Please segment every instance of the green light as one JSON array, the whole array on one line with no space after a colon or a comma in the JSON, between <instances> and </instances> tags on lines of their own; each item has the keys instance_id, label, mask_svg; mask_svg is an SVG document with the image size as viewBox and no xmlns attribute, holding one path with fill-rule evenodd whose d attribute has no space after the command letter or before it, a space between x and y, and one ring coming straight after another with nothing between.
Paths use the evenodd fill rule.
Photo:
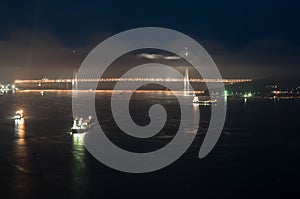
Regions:
<instances>
[{"instance_id":1,"label":"green light","mask_svg":"<svg viewBox=\"0 0 300 199\"><path fill-rule=\"evenodd\" d=\"M224 92L225 97L226 96L228 96L228 91L226 89Z\"/></svg>"}]
</instances>

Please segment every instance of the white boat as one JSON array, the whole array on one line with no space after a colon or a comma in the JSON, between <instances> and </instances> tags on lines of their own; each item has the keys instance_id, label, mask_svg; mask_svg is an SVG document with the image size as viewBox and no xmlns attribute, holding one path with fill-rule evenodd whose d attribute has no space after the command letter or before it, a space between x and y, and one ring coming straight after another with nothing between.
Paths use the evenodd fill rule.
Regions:
<instances>
[{"instance_id":1,"label":"white boat","mask_svg":"<svg viewBox=\"0 0 300 199\"><path fill-rule=\"evenodd\" d=\"M19 110L17 111L16 112L14 118L15 120L19 120L23 118L24 117L23 112L23 110Z\"/></svg>"},{"instance_id":2,"label":"white boat","mask_svg":"<svg viewBox=\"0 0 300 199\"><path fill-rule=\"evenodd\" d=\"M206 105L216 104L217 102L217 100L216 99L212 100L199 100L199 99L196 95L193 100L194 105L195 104Z\"/></svg>"},{"instance_id":3,"label":"white boat","mask_svg":"<svg viewBox=\"0 0 300 199\"><path fill-rule=\"evenodd\" d=\"M87 117L89 118L75 118L73 121L73 126L71 128L72 133L83 133L87 131L89 130L87 129L90 129L93 125L94 124L91 116Z\"/></svg>"}]
</instances>

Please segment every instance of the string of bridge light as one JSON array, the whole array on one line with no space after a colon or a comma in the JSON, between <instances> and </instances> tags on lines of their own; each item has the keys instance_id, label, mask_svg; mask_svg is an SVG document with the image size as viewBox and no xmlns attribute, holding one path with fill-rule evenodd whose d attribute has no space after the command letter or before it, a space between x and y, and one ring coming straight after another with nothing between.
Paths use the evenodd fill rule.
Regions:
<instances>
[{"instance_id":1,"label":"string of bridge light","mask_svg":"<svg viewBox=\"0 0 300 199\"><path fill-rule=\"evenodd\" d=\"M62 83L83 82L182 82L186 80L183 78L91 78L89 79L52 79L32 80L15 80L15 84L28 83ZM208 79L192 78L188 80L190 81L189 82L201 83L210 82L214 82L233 83L250 82L253 80L251 79Z\"/></svg>"}]
</instances>

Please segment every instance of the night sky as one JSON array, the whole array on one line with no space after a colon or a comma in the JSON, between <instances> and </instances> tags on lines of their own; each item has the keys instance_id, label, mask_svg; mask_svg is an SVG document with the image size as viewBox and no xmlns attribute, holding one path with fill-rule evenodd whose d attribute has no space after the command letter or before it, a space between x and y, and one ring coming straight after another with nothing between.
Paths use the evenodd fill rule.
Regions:
<instances>
[{"instance_id":1,"label":"night sky","mask_svg":"<svg viewBox=\"0 0 300 199\"><path fill-rule=\"evenodd\" d=\"M1 1L0 11L0 83L10 82L15 79L38 78L45 76L52 78L63 77L71 77L74 68L78 68L88 52L105 39L119 32L138 27L153 26L174 29L190 36L199 42L213 58L225 78L250 78L257 79L274 78L299 79L300 66L300 29L299 24L300 14L299 10L300 6L299 1L266 1L262 0L242 1L157 1L89 1L85 0L61 1L54 0L50 1Z\"/></svg>"}]
</instances>

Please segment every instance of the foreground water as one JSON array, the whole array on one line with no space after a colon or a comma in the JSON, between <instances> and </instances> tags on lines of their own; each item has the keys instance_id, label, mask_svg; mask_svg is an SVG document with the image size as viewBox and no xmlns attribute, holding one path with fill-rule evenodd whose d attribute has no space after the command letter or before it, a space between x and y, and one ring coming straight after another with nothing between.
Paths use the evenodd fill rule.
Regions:
<instances>
[{"instance_id":1,"label":"foreground water","mask_svg":"<svg viewBox=\"0 0 300 199\"><path fill-rule=\"evenodd\" d=\"M240 197L244 198L289 196L296 193L300 184L300 142L299 125L300 99L276 101L259 99L227 99L228 108L226 124L219 141L211 153L203 159L198 159L198 153L209 122L209 107L200 106L201 118L200 126L196 139L188 151L177 161L171 165L159 171L145 174L131 174L119 172L105 166L92 157L83 145L82 135L70 135L69 131L72 124L72 92L45 92L43 97L39 92L18 92L14 94L6 94L0 98L0 189L2 198L122 198L143 198L200 197ZM123 148L139 152L150 151L162 147L171 140L173 133L176 129L180 120L180 112L176 103L176 99L161 92L139 93L132 99L131 108L131 114L136 123L143 125L148 123L147 111L150 105L156 103L163 104L170 113L169 122L164 129L163 133L151 139L142 140L132 140L122 134L116 126L109 110L110 92L98 92L96 99L96 106L99 119L105 131L111 140ZM17 109L24 109L25 118L19 122L15 122L12 117Z\"/></svg>"}]
</instances>

